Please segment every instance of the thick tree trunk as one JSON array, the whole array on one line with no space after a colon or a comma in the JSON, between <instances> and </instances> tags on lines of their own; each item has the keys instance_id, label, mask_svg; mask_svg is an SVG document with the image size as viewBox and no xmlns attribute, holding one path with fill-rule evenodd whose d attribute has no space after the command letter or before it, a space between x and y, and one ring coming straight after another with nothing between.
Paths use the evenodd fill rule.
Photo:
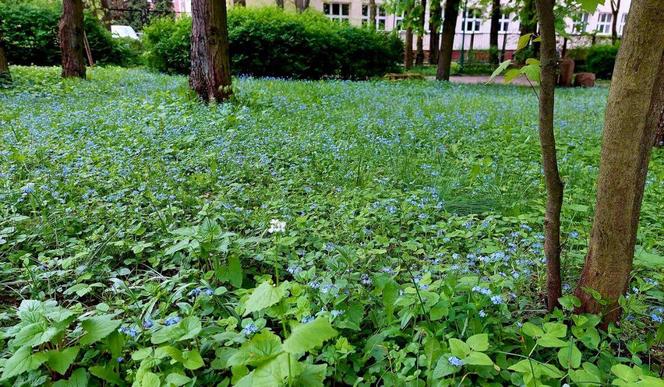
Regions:
<instances>
[{"instance_id":1,"label":"thick tree trunk","mask_svg":"<svg viewBox=\"0 0 664 387\"><path fill-rule=\"evenodd\" d=\"M612 14L612 27L611 40L613 45L615 45L618 39L617 26L618 19L620 6L620 0L611 0L610 2Z\"/></svg>"},{"instance_id":2,"label":"thick tree trunk","mask_svg":"<svg viewBox=\"0 0 664 387\"><path fill-rule=\"evenodd\" d=\"M59 24L59 36L61 52L62 73L62 77L75 77L86 78L86 71L83 52L84 48L83 6L82 0L64 0L62 15Z\"/></svg>"},{"instance_id":3,"label":"thick tree trunk","mask_svg":"<svg viewBox=\"0 0 664 387\"><path fill-rule=\"evenodd\" d=\"M413 37L413 31L412 27L407 27L405 37L404 60L404 65L405 69L411 69L413 65L413 43L412 45Z\"/></svg>"},{"instance_id":4,"label":"thick tree trunk","mask_svg":"<svg viewBox=\"0 0 664 387\"><path fill-rule=\"evenodd\" d=\"M220 102L229 98L232 92L231 83L230 64L226 4L224 0L192 0L192 33L190 85L204 101L213 101Z\"/></svg>"},{"instance_id":5,"label":"thick tree trunk","mask_svg":"<svg viewBox=\"0 0 664 387\"><path fill-rule=\"evenodd\" d=\"M442 10L441 5L439 0L434 0L430 3L429 24L429 32L430 36L429 45L429 64L433 65L437 63L438 58L439 44L440 36L439 29L441 22L441 16Z\"/></svg>"},{"instance_id":6,"label":"thick tree trunk","mask_svg":"<svg viewBox=\"0 0 664 387\"><path fill-rule=\"evenodd\" d=\"M498 39L500 23L501 11L501 7L500 0L492 0L491 18L490 29L489 43L490 49L490 60L492 64L497 65L499 64L499 54Z\"/></svg>"},{"instance_id":7,"label":"thick tree trunk","mask_svg":"<svg viewBox=\"0 0 664 387\"><path fill-rule=\"evenodd\" d=\"M422 66L424 63L424 57L423 36L425 32L425 21L427 0L421 0L421 11L419 16L420 18L420 25L418 29L415 64L418 66Z\"/></svg>"},{"instance_id":8,"label":"thick tree trunk","mask_svg":"<svg viewBox=\"0 0 664 387\"><path fill-rule=\"evenodd\" d=\"M376 29L377 21L376 16L377 18L377 8L376 1L374 0L370 0L369 3L369 25L372 29Z\"/></svg>"},{"instance_id":9,"label":"thick tree trunk","mask_svg":"<svg viewBox=\"0 0 664 387\"><path fill-rule=\"evenodd\" d=\"M552 310L559 305L558 300L562 296L560 265L560 216L563 198L563 186L558 169L554 128L554 97L557 62L555 33L554 0L537 0L537 9L540 22L541 34L541 69L539 111L539 133L542 155L545 185L547 194L544 224L544 249L547 266L547 309Z\"/></svg>"},{"instance_id":10,"label":"thick tree trunk","mask_svg":"<svg viewBox=\"0 0 664 387\"><path fill-rule=\"evenodd\" d=\"M598 181L594 221L586 260L576 292L582 303L578 312L603 313L603 327L618 320L621 312L617 300L628 288L634 253L640 211L650 154L656 129L661 121L664 108L664 28L664 3L660 0L636 0L631 3L629 17L615 65L606 109ZM602 306L587 292L586 288L593 289L608 303Z\"/></svg>"},{"instance_id":11,"label":"thick tree trunk","mask_svg":"<svg viewBox=\"0 0 664 387\"><path fill-rule=\"evenodd\" d=\"M12 81L8 64L8 61L5 53L3 39L1 34L0 36L0 86L6 86L11 85Z\"/></svg>"},{"instance_id":12,"label":"thick tree trunk","mask_svg":"<svg viewBox=\"0 0 664 387\"><path fill-rule=\"evenodd\" d=\"M439 53L438 64L436 78L438 80L442 80L449 81L453 49L453 45L460 0L446 0L445 7L445 17L443 21L443 30L441 40L441 47Z\"/></svg>"}]
</instances>

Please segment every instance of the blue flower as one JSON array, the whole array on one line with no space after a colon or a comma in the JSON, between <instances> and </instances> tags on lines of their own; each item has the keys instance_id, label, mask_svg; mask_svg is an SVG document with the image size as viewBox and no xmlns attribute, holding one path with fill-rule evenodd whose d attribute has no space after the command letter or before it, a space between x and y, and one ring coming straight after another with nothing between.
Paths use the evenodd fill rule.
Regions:
<instances>
[{"instance_id":1,"label":"blue flower","mask_svg":"<svg viewBox=\"0 0 664 387\"><path fill-rule=\"evenodd\" d=\"M464 365L464 362L460 359L454 356L452 356L448 358L449 365L450 364L454 366L459 367L460 367Z\"/></svg>"},{"instance_id":2,"label":"blue flower","mask_svg":"<svg viewBox=\"0 0 664 387\"><path fill-rule=\"evenodd\" d=\"M335 309L330 312L332 316L332 317L336 317L341 315L345 312L341 310L337 310Z\"/></svg>"},{"instance_id":3,"label":"blue flower","mask_svg":"<svg viewBox=\"0 0 664 387\"><path fill-rule=\"evenodd\" d=\"M315 318L316 317L310 315L308 316L304 316L301 320L302 323L305 324L313 321Z\"/></svg>"},{"instance_id":4,"label":"blue flower","mask_svg":"<svg viewBox=\"0 0 664 387\"><path fill-rule=\"evenodd\" d=\"M569 233L569 237L575 239L579 237L579 233L577 231L573 231Z\"/></svg>"},{"instance_id":5,"label":"blue flower","mask_svg":"<svg viewBox=\"0 0 664 387\"><path fill-rule=\"evenodd\" d=\"M152 320L150 319L145 319L142 324L142 325L144 329L148 329L152 328L154 324Z\"/></svg>"},{"instance_id":6,"label":"blue flower","mask_svg":"<svg viewBox=\"0 0 664 387\"><path fill-rule=\"evenodd\" d=\"M472 289L473 292L479 293L485 295L489 295L491 294L491 290L487 288L485 288L478 286L474 286Z\"/></svg>"},{"instance_id":7,"label":"blue flower","mask_svg":"<svg viewBox=\"0 0 664 387\"><path fill-rule=\"evenodd\" d=\"M250 324L243 328L241 332L243 334L246 336L248 336L258 332L258 328L255 324L251 323Z\"/></svg>"},{"instance_id":8,"label":"blue flower","mask_svg":"<svg viewBox=\"0 0 664 387\"><path fill-rule=\"evenodd\" d=\"M124 362L124 358L122 357L117 357L116 360L119 364L120 363Z\"/></svg>"},{"instance_id":9,"label":"blue flower","mask_svg":"<svg viewBox=\"0 0 664 387\"><path fill-rule=\"evenodd\" d=\"M138 332L137 332L136 328L132 327L120 327L119 330L120 333L123 333L133 338L137 336Z\"/></svg>"},{"instance_id":10,"label":"blue flower","mask_svg":"<svg viewBox=\"0 0 664 387\"><path fill-rule=\"evenodd\" d=\"M478 313L478 315L482 318L486 317L486 312L484 310L480 310Z\"/></svg>"},{"instance_id":11,"label":"blue flower","mask_svg":"<svg viewBox=\"0 0 664 387\"><path fill-rule=\"evenodd\" d=\"M164 323L167 327L168 326L174 325L180 322L181 320L182 319L178 316L174 316L167 318L164 322Z\"/></svg>"},{"instance_id":12,"label":"blue flower","mask_svg":"<svg viewBox=\"0 0 664 387\"><path fill-rule=\"evenodd\" d=\"M491 297L491 301L494 305L498 305L503 303L503 300L501 296L500 295L496 295Z\"/></svg>"}]
</instances>

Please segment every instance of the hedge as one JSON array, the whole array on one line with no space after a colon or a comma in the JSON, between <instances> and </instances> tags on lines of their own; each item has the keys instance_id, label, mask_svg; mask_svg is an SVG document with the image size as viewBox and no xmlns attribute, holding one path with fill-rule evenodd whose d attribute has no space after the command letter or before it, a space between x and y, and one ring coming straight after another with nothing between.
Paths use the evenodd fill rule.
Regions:
<instances>
[{"instance_id":1,"label":"hedge","mask_svg":"<svg viewBox=\"0 0 664 387\"><path fill-rule=\"evenodd\" d=\"M398 36L333 22L320 13L309 11L299 14L288 12L272 7L259 8L236 8L229 11L228 18L230 49L233 73L243 75L311 79L331 77L349 79L364 79L397 70L403 54L403 45ZM168 19L156 20L144 29L145 60L149 67L162 72L186 74L189 70L189 55L191 18L180 18L176 20Z\"/></svg>"}]
</instances>

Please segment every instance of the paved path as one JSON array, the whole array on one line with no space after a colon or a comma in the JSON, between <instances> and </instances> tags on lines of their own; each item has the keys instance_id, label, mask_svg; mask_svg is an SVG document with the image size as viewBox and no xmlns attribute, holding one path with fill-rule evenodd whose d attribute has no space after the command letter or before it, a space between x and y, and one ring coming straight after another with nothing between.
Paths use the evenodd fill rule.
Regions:
<instances>
[{"instance_id":1,"label":"paved path","mask_svg":"<svg viewBox=\"0 0 664 387\"><path fill-rule=\"evenodd\" d=\"M489 75L458 75L450 77L450 82L454 83L469 84L483 84L489 81L490 77ZM521 76L511 82L511 84L515 85L524 86L531 86L525 76ZM491 82L498 84L504 84L504 76L498 76ZM431 76L426 78L429 80L435 80L435 77Z\"/></svg>"}]
</instances>

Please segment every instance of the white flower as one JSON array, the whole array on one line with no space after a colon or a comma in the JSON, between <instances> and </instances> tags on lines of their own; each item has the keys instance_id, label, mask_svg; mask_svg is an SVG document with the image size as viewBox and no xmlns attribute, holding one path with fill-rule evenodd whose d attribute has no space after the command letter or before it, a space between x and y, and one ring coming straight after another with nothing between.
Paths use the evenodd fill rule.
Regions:
<instances>
[{"instance_id":1,"label":"white flower","mask_svg":"<svg viewBox=\"0 0 664 387\"><path fill-rule=\"evenodd\" d=\"M281 221L277 219L272 219L270 222L270 226L268 230L269 233L281 233L285 232L286 224L284 221Z\"/></svg>"}]
</instances>

